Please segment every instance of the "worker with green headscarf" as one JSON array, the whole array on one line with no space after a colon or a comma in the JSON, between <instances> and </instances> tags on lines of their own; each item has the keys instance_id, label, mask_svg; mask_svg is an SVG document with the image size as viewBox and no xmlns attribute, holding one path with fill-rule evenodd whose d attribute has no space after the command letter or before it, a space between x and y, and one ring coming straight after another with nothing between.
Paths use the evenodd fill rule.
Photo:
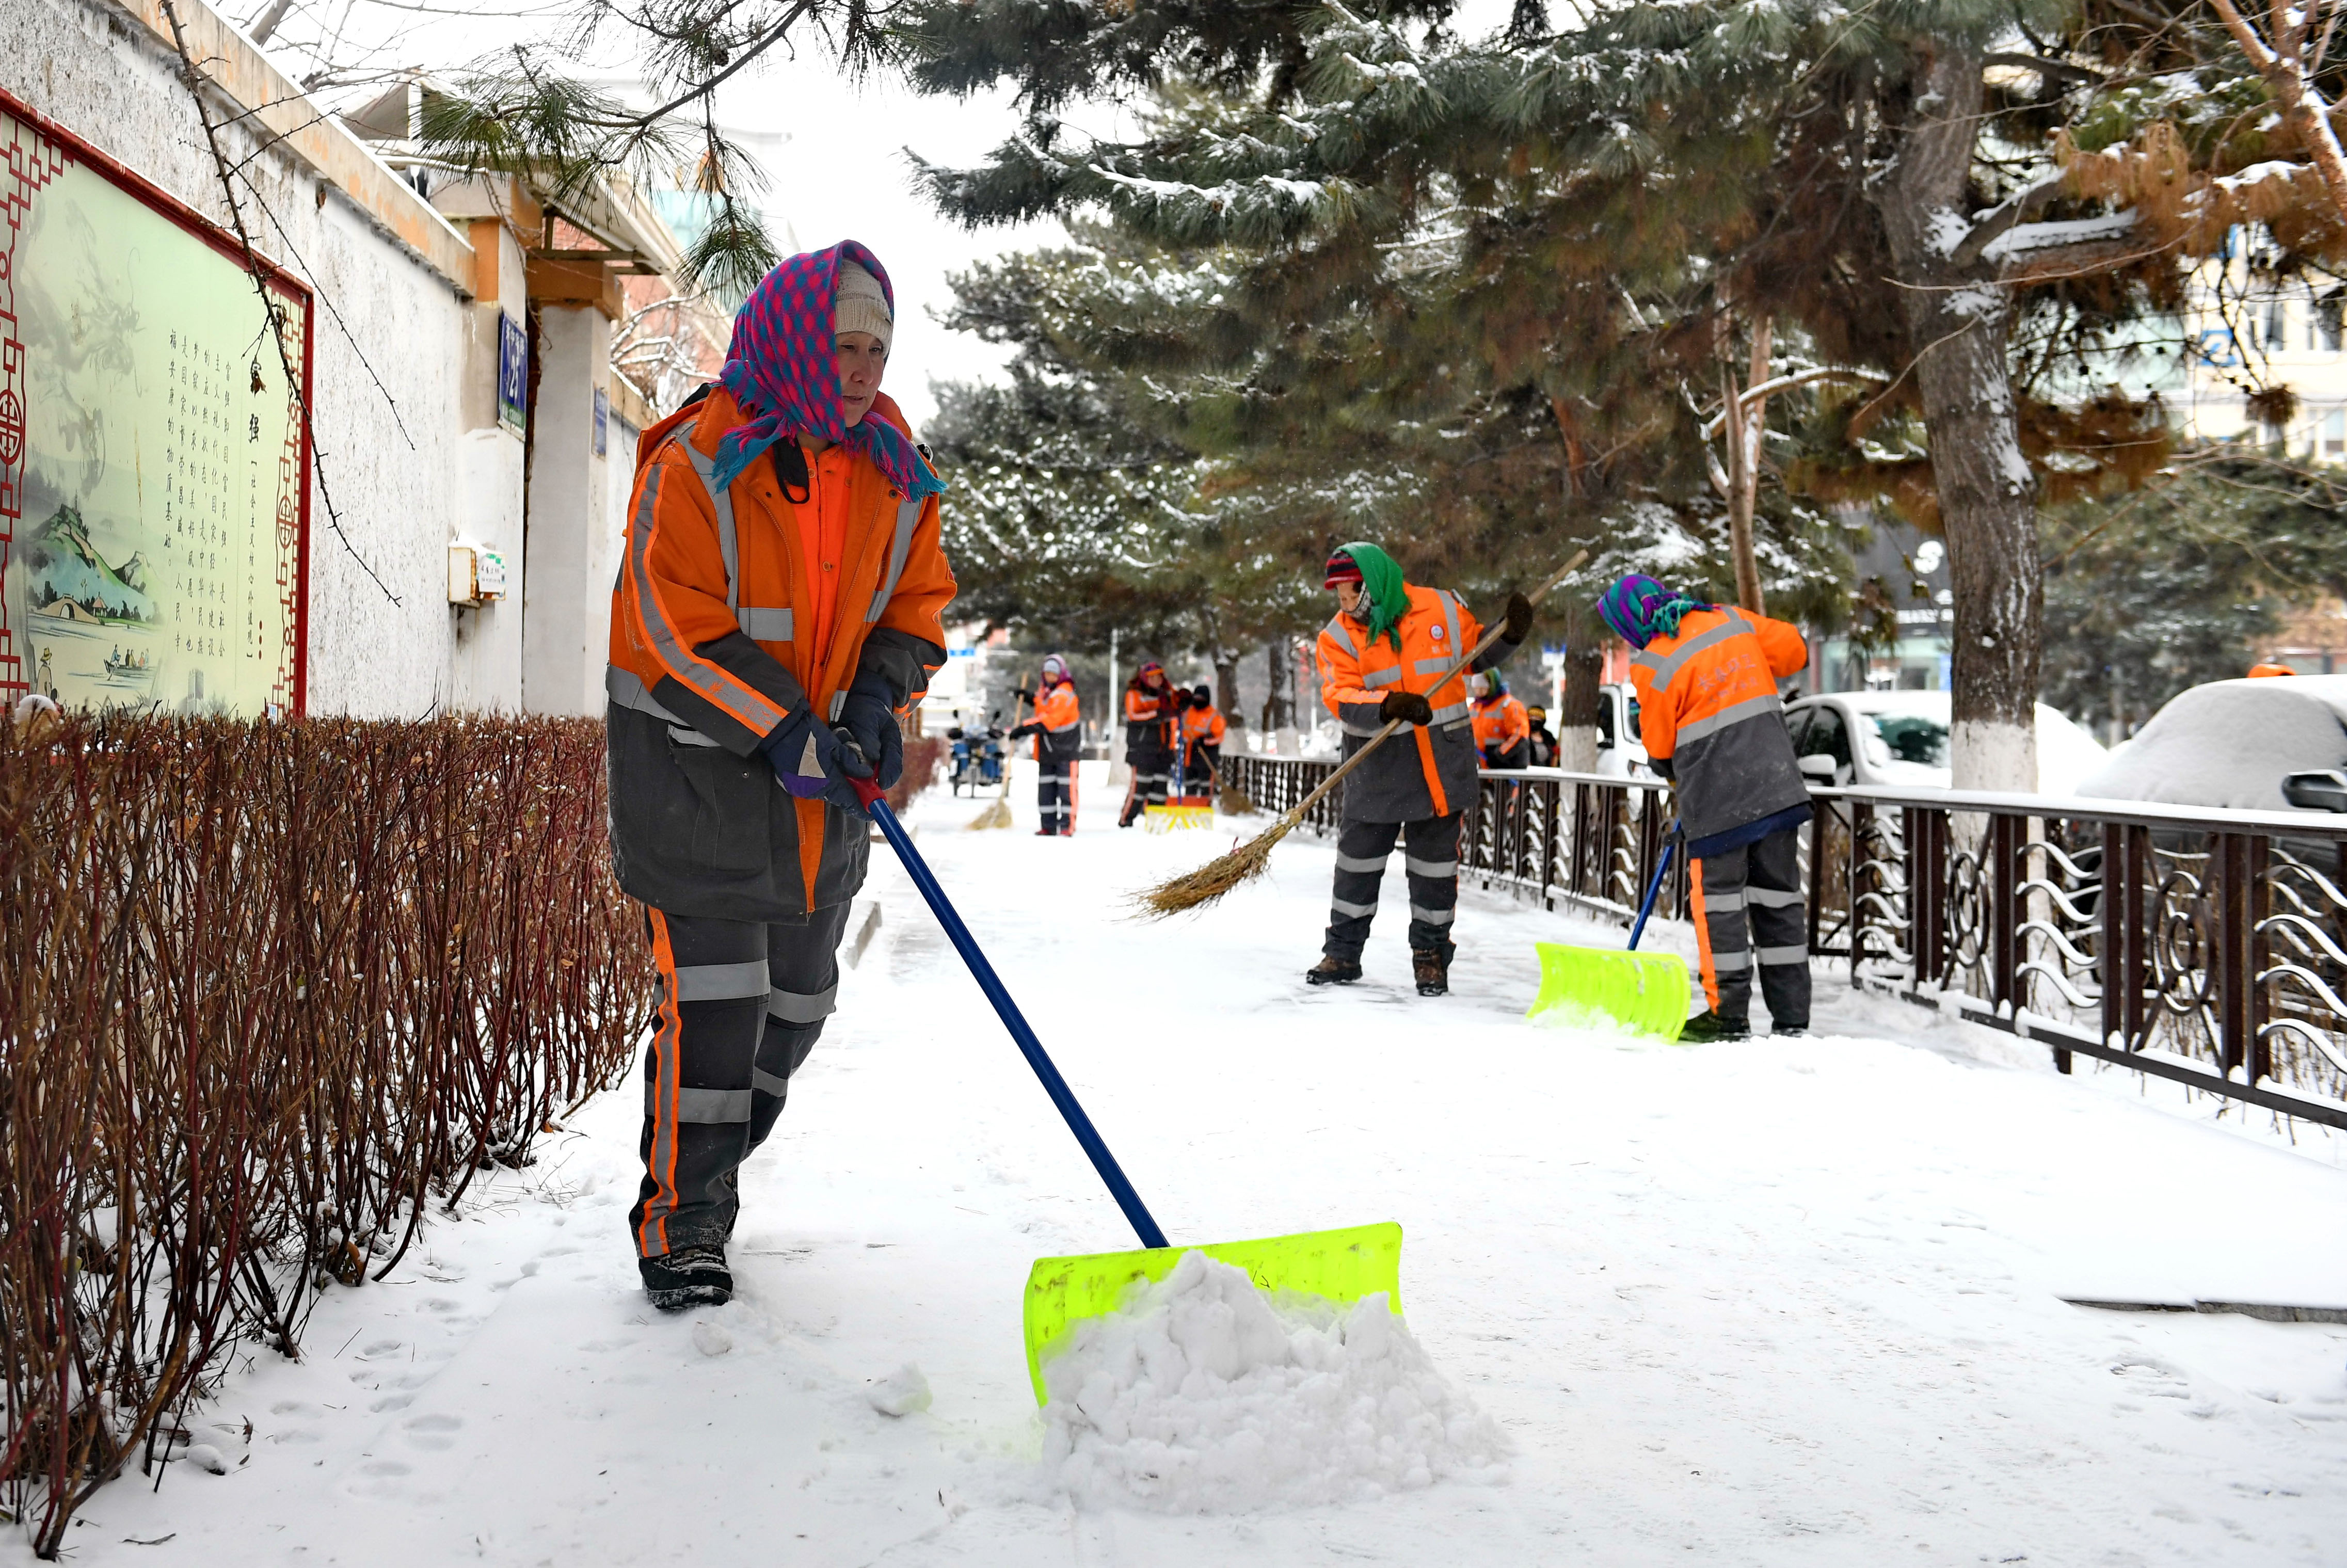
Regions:
<instances>
[{"instance_id":1,"label":"worker with green headscarf","mask_svg":"<svg viewBox=\"0 0 2347 1568\"><path fill-rule=\"evenodd\" d=\"M1338 610L1319 635L1316 652L1324 703L1343 726L1345 756L1352 756L1389 721L1407 724L1346 778L1331 913L1321 959L1305 977L1313 985L1358 980L1385 866L1399 840L1404 848L1414 981L1420 996L1446 995L1451 958L1461 813L1476 799L1478 761L1465 681L1446 673L1481 639L1482 628L1454 593L1409 585L1390 555L1371 543L1341 546L1328 559L1324 584L1337 594ZM1505 662L1530 632L1533 611L1528 599L1515 593L1506 607L1501 637L1471 666L1478 671Z\"/></svg>"}]
</instances>

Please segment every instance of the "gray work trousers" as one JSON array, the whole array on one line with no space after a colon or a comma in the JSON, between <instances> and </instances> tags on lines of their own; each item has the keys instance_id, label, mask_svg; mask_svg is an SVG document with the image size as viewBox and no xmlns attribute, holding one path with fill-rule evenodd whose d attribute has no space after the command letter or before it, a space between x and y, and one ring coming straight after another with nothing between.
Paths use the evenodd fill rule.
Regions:
<instances>
[{"instance_id":1,"label":"gray work trousers","mask_svg":"<svg viewBox=\"0 0 2347 1568\"><path fill-rule=\"evenodd\" d=\"M690 1245L724 1244L738 1216L738 1168L772 1130L785 1102L789 1080L812 1050L834 1005L838 979L836 955L851 907L844 902L788 920L760 924L647 912L660 979L654 1037L645 1059L645 1119L641 1149L647 1169L629 1223L641 1256L660 1256Z\"/></svg>"},{"instance_id":2,"label":"gray work trousers","mask_svg":"<svg viewBox=\"0 0 2347 1568\"><path fill-rule=\"evenodd\" d=\"M1799 829L1785 829L1747 845L1698 857L1691 861L1690 884L1704 989L1713 1012L1727 1019L1748 1017L1752 971L1757 958L1763 997L1775 1025L1779 1029L1808 1028L1811 997L1804 901L1799 878Z\"/></svg>"},{"instance_id":3,"label":"gray work trousers","mask_svg":"<svg viewBox=\"0 0 2347 1568\"><path fill-rule=\"evenodd\" d=\"M1407 823L1345 821L1339 835L1329 924L1324 940L1325 955L1358 963L1368 936L1386 865L1399 839L1403 843L1409 912L1409 940L1412 951L1440 951L1446 965L1456 949L1450 937L1458 899L1458 849L1462 816L1455 814Z\"/></svg>"}]
</instances>

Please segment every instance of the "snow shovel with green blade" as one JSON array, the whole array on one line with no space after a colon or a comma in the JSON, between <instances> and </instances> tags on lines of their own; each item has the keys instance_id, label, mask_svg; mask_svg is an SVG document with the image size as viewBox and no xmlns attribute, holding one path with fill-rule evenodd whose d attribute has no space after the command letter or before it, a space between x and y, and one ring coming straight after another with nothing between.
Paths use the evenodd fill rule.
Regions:
<instances>
[{"instance_id":1,"label":"snow shovel with green blade","mask_svg":"<svg viewBox=\"0 0 2347 1568\"><path fill-rule=\"evenodd\" d=\"M1038 1260L1030 1272L1024 1311L1027 1358L1039 1404L1047 1400L1041 1364L1066 1343L1082 1321L1116 1310L1133 1284L1163 1278L1185 1252L1194 1249L1246 1271L1260 1289L1320 1296L1343 1308L1381 1290L1398 1314L1401 1227L1392 1223L1186 1248L1170 1245L885 800L876 781L866 776L847 781L900 860L1143 1245L1143 1250Z\"/></svg>"},{"instance_id":2,"label":"snow shovel with green blade","mask_svg":"<svg viewBox=\"0 0 2347 1568\"><path fill-rule=\"evenodd\" d=\"M1686 1025L1692 988L1685 960L1676 954L1642 954L1635 951L1676 851L1678 825L1675 823L1641 905L1626 948L1621 951L1552 943L1535 943L1542 965L1542 985L1526 1018L1557 1012L1559 1021L1576 1026L1613 1022L1675 1042Z\"/></svg>"}]
</instances>

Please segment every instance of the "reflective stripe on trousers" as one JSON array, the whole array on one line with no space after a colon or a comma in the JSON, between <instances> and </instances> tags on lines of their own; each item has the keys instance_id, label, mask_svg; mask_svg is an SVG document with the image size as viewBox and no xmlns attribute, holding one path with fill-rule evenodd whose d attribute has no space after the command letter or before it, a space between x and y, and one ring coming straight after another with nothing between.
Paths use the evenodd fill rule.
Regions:
<instances>
[{"instance_id":1,"label":"reflective stripe on trousers","mask_svg":"<svg viewBox=\"0 0 2347 1568\"><path fill-rule=\"evenodd\" d=\"M1383 874L1398 841L1407 844L1404 861L1409 918L1407 939L1413 949L1440 949L1448 958L1454 948L1449 936L1457 905L1457 857L1461 818L1456 814L1405 824L1346 822L1339 835L1329 922L1323 950L1331 957L1358 961L1378 907Z\"/></svg>"},{"instance_id":2,"label":"reflective stripe on trousers","mask_svg":"<svg viewBox=\"0 0 2347 1568\"><path fill-rule=\"evenodd\" d=\"M725 1240L737 1216L737 1169L771 1131L785 1102L789 1080L819 1038L837 992L836 952L850 907L841 903L795 920L765 924L708 919L647 910L659 979L659 1005L645 1068L644 1178L629 1222L641 1255L658 1256L682 1246Z\"/></svg>"}]
</instances>

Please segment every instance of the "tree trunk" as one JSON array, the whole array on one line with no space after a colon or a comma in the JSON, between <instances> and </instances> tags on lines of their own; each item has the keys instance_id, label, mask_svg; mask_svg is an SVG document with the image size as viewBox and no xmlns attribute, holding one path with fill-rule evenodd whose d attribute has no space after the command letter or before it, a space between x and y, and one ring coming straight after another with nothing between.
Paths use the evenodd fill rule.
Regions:
<instances>
[{"instance_id":1,"label":"tree trunk","mask_svg":"<svg viewBox=\"0 0 2347 1568\"><path fill-rule=\"evenodd\" d=\"M1284 732L1292 732L1296 723L1293 696L1293 671L1290 640L1284 635L1272 638L1266 645L1267 693L1262 714L1261 728L1266 733L1276 736Z\"/></svg>"},{"instance_id":2,"label":"tree trunk","mask_svg":"<svg viewBox=\"0 0 2347 1568\"><path fill-rule=\"evenodd\" d=\"M1731 369L1725 374L1726 398L1722 419L1730 487L1731 550L1738 600L1742 608L1754 614L1766 614L1762 586L1757 566L1753 531L1761 456L1761 434L1766 419L1766 396L1751 398L1747 407L1744 389L1764 384L1769 377L1772 352L1772 322L1765 316L1752 323L1748 374L1740 385Z\"/></svg>"},{"instance_id":3,"label":"tree trunk","mask_svg":"<svg viewBox=\"0 0 2347 1568\"><path fill-rule=\"evenodd\" d=\"M1562 595L1565 655L1562 695L1557 712L1552 715L1553 732L1558 742L1558 767L1575 772L1594 772L1597 762L1599 704L1604 640L1613 636L1582 592L1568 587Z\"/></svg>"},{"instance_id":4,"label":"tree trunk","mask_svg":"<svg viewBox=\"0 0 2347 1568\"><path fill-rule=\"evenodd\" d=\"M1216 706L1231 726L1245 727L1245 717L1238 705L1238 661L1236 654L1218 648L1213 655L1215 682Z\"/></svg>"},{"instance_id":5,"label":"tree trunk","mask_svg":"<svg viewBox=\"0 0 2347 1568\"><path fill-rule=\"evenodd\" d=\"M2020 447L2007 354L2011 300L1988 262L1957 268L1947 236L1967 228L1966 197L1983 100L1981 55L1974 47L1948 42L1920 66L1916 113L1903 131L1894 166L1876 178L1872 196L1893 254L1952 579L1953 614L1953 784L1959 789L2033 791L2037 782L2034 720L2041 654L2042 583L2032 471Z\"/></svg>"}]
</instances>

